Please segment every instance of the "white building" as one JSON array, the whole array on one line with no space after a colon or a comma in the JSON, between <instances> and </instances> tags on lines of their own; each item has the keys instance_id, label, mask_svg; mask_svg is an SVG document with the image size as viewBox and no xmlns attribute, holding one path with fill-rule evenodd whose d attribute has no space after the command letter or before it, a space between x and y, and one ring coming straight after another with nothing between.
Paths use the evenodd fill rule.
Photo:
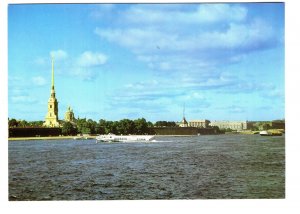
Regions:
<instances>
[{"instance_id":1,"label":"white building","mask_svg":"<svg viewBox=\"0 0 300 214\"><path fill-rule=\"evenodd\" d=\"M209 127L210 120L209 122L209 120L205 120L205 119L203 120L192 120L188 122L188 126L190 127L205 128Z\"/></svg>"},{"instance_id":2,"label":"white building","mask_svg":"<svg viewBox=\"0 0 300 214\"><path fill-rule=\"evenodd\" d=\"M248 125L248 121L211 121L210 124L210 126L216 126L220 128L218 129L229 129L227 128L234 130L245 130L249 128Z\"/></svg>"}]
</instances>

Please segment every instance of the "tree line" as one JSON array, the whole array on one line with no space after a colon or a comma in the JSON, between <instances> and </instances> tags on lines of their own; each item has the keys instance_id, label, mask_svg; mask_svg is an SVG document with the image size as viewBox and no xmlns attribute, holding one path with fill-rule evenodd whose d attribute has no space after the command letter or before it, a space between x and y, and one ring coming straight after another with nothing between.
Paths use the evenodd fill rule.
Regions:
<instances>
[{"instance_id":1,"label":"tree line","mask_svg":"<svg viewBox=\"0 0 300 214\"><path fill-rule=\"evenodd\" d=\"M62 125L61 129L63 135L89 134L95 135L96 134L109 134L109 133L126 135L133 134L151 134L151 127L174 127L178 125L175 122L165 121L158 121L154 123L147 121L143 118L139 118L134 120L127 119L123 119L118 121L112 121L101 119L98 122L91 119L82 118L82 119L78 118L75 122L68 122L62 121ZM8 120L8 124L10 128L16 127L20 127L24 128L29 127L43 127L43 121L34 121L28 122L24 120L17 120L13 118Z\"/></svg>"},{"instance_id":2,"label":"tree line","mask_svg":"<svg viewBox=\"0 0 300 214\"><path fill-rule=\"evenodd\" d=\"M17 120L13 118L12 119L8 119L8 125L10 128L15 127L23 128L30 127L42 127L43 123L43 121L29 121L29 122L25 120Z\"/></svg>"}]
</instances>

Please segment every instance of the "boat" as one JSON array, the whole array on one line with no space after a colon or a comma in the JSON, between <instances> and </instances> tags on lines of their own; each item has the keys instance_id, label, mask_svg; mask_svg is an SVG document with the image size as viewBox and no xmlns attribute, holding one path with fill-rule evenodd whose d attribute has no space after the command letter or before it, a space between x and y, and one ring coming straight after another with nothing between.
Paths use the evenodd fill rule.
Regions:
<instances>
[{"instance_id":1,"label":"boat","mask_svg":"<svg viewBox=\"0 0 300 214\"><path fill-rule=\"evenodd\" d=\"M280 132L273 132L265 131L261 131L258 133L262 136L282 136L282 133Z\"/></svg>"},{"instance_id":2,"label":"boat","mask_svg":"<svg viewBox=\"0 0 300 214\"><path fill-rule=\"evenodd\" d=\"M150 141L155 137L152 135L122 135L109 134L105 135L100 135L96 137L96 142L131 142L145 142Z\"/></svg>"}]
</instances>

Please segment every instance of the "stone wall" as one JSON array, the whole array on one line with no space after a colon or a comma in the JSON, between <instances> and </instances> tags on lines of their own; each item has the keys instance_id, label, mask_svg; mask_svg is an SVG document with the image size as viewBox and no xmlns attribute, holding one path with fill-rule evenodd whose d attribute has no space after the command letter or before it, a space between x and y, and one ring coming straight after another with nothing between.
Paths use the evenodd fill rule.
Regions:
<instances>
[{"instance_id":1,"label":"stone wall","mask_svg":"<svg viewBox=\"0 0 300 214\"><path fill-rule=\"evenodd\" d=\"M31 128L9 128L9 137L33 137L38 136L42 137L53 136L57 136L61 135L61 128L33 128L29 127Z\"/></svg>"}]
</instances>

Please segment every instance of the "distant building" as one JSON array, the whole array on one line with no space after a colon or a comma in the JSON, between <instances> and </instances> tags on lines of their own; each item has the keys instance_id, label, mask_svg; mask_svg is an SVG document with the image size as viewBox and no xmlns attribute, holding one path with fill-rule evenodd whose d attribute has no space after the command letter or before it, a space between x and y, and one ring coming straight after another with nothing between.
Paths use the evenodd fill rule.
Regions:
<instances>
[{"instance_id":1,"label":"distant building","mask_svg":"<svg viewBox=\"0 0 300 214\"><path fill-rule=\"evenodd\" d=\"M184 104L183 113L183 118L181 122L179 123L179 127L188 127L188 123L185 117L185 106Z\"/></svg>"},{"instance_id":2,"label":"distant building","mask_svg":"<svg viewBox=\"0 0 300 214\"><path fill-rule=\"evenodd\" d=\"M210 121L209 120L205 120L205 119L203 120L192 120L188 122L188 126L191 127L204 128L208 128L209 126Z\"/></svg>"},{"instance_id":3,"label":"distant building","mask_svg":"<svg viewBox=\"0 0 300 214\"><path fill-rule=\"evenodd\" d=\"M65 116L64 120L67 122L75 122L76 119L75 118L73 111L70 106L69 106L65 114Z\"/></svg>"},{"instance_id":4,"label":"distant building","mask_svg":"<svg viewBox=\"0 0 300 214\"><path fill-rule=\"evenodd\" d=\"M51 88L50 97L48 101L48 109L43 126L48 127L58 127L60 126L58 118L58 102L55 96L54 79L54 61L52 57L52 84Z\"/></svg>"},{"instance_id":5,"label":"distant building","mask_svg":"<svg viewBox=\"0 0 300 214\"><path fill-rule=\"evenodd\" d=\"M285 129L285 120L274 120L272 121L257 121L253 122L253 125L256 129L260 130L277 129Z\"/></svg>"},{"instance_id":6,"label":"distant building","mask_svg":"<svg viewBox=\"0 0 300 214\"><path fill-rule=\"evenodd\" d=\"M188 127L188 123L186 119L185 118L184 116L180 124L178 125L181 127Z\"/></svg>"},{"instance_id":7,"label":"distant building","mask_svg":"<svg viewBox=\"0 0 300 214\"><path fill-rule=\"evenodd\" d=\"M271 127L275 129L285 129L285 121L283 120L273 120L271 123Z\"/></svg>"},{"instance_id":8,"label":"distant building","mask_svg":"<svg viewBox=\"0 0 300 214\"><path fill-rule=\"evenodd\" d=\"M237 131L241 130L245 130L250 128L250 123L249 125L248 121L212 121L211 123L210 121L210 126L216 126L220 128L218 129L226 129L239 130Z\"/></svg>"}]
</instances>

